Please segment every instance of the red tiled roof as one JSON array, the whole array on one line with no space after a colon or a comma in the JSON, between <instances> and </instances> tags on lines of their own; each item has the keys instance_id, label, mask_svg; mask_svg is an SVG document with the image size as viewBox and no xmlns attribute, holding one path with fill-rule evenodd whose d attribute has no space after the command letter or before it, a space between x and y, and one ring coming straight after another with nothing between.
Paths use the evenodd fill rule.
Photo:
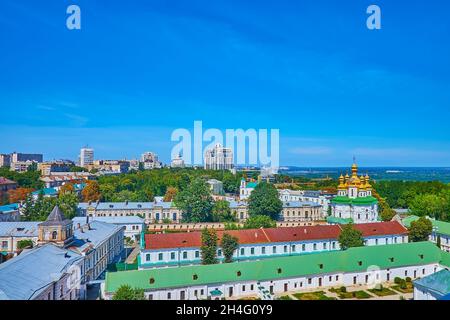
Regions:
<instances>
[{"instance_id":1,"label":"red tiled roof","mask_svg":"<svg viewBox=\"0 0 450 320\"><path fill-rule=\"evenodd\" d=\"M321 239L337 239L340 232L339 226L335 225L294 227L282 228L254 229L217 231L219 243L224 233L235 236L240 244L245 244L266 243ZM185 233L153 234L145 234L145 245L146 249L158 249L196 247L201 247L201 232L187 232Z\"/></svg>"},{"instance_id":2,"label":"red tiled roof","mask_svg":"<svg viewBox=\"0 0 450 320\"><path fill-rule=\"evenodd\" d=\"M217 230L218 240L219 244L224 233L227 233L238 238L239 244L246 244L267 243L331 239L337 239L341 231L340 225L317 225L315 226L308 226L261 229L226 230L227 231ZM174 233L162 234L145 234L145 248L150 250L176 248L201 247L201 232L195 232ZM384 222L361 224L354 224L354 227L363 233L363 237L402 234L407 234L407 229L395 220L390 222Z\"/></svg>"},{"instance_id":3,"label":"red tiled roof","mask_svg":"<svg viewBox=\"0 0 450 320\"><path fill-rule=\"evenodd\" d=\"M340 227L337 225L318 225L314 226L301 226L297 227L277 228L272 228L264 230L271 242L288 242L293 241L308 240L337 239L341 231Z\"/></svg>"},{"instance_id":4,"label":"red tiled roof","mask_svg":"<svg viewBox=\"0 0 450 320\"><path fill-rule=\"evenodd\" d=\"M401 224L397 221L391 221L387 222L370 223L358 224L353 224L354 228L362 232L363 237L375 236L392 235L396 235L407 234L408 230Z\"/></svg>"},{"instance_id":5,"label":"red tiled roof","mask_svg":"<svg viewBox=\"0 0 450 320\"><path fill-rule=\"evenodd\" d=\"M153 234L145 234L145 249L161 249L174 248L201 247L201 232L185 232L183 233ZM270 242L261 229L248 229L244 230L237 230L217 231L219 242L225 232L237 238L240 244L263 243Z\"/></svg>"}]
</instances>

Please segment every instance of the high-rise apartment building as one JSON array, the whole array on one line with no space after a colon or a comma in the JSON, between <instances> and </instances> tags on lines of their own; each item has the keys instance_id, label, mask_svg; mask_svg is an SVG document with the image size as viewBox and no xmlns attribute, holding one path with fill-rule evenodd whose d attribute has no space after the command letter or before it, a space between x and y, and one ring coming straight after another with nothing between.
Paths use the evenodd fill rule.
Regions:
<instances>
[{"instance_id":1,"label":"high-rise apartment building","mask_svg":"<svg viewBox=\"0 0 450 320\"><path fill-rule=\"evenodd\" d=\"M229 170L233 169L233 153L231 148L225 148L220 144L216 144L212 149L206 150L204 158L204 168L208 170Z\"/></svg>"},{"instance_id":2,"label":"high-rise apartment building","mask_svg":"<svg viewBox=\"0 0 450 320\"><path fill-rule=\"evenodd\" d=\"M94 149L85 147L86 148L82 148L80 152L80 166L83 167L90 165L93 165L94 161Z\"/></svg>"}]
</instances>

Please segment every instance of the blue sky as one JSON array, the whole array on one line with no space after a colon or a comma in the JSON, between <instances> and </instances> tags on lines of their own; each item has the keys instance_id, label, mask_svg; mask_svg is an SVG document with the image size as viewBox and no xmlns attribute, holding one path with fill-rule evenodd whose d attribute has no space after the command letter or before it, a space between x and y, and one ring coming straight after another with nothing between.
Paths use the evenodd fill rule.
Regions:
<instances>
[{"instance_id":1,"label":"blue sky","mask_svg":"<svg viewBox=\"0 0 450 320\"><path fill-rule=\"evenodd\" d=\"M194 120L202 120L204 128L235 129L280 128L281 142L280 160L282 165L315 166L349 166L354 154L362 166L450 166L450 26L448 1L363 1L257 1L184 1L90 1L86 0L58 1L2 0L0 4L0 154L15 151L44 153L46 158L76 158L80 147L87 144L95 148L97 158L134 158L148 150L157 152L164 161L170 161L171 133L176 128L192 128ZM366 29L366 7L374 2L382 9L382 29L374 31ZM72 3L81 7L82 30L71 31L66 28L66 9Z\"/></svg>"}]
</instances>

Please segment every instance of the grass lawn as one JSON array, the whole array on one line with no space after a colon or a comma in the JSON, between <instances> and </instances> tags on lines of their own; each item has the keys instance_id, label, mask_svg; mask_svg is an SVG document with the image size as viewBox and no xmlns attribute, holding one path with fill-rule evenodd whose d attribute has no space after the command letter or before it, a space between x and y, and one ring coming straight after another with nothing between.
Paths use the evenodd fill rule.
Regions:
<instances>
[{"instance_id":1,"label":"grass lawn","mask_svg":"<svg viewBox=\"0 0 450 320\"><path fill-rule=\"evenodd\" d=\"M380 297L392 295L396 295L397 293L387 288L384 288L384 286L381 290L377 289L369 289L368 291Z\"/></svg>"},{"instance_id":2,"label":"grass lawn","mask_svg":"<svg viewBox=\"0 0 450 320\"><path fill-rule=\"evenodd\" d=\"M407 283L407 288L405 289L403 289L398 285L393 286L390 288L401 293L412 293L414 292L414 288L412 283L408 282L410 283Z\"/></svg>"},{"instance_id":3,"label":"grass lawn","mask_svg":"<svg viewBox=\"0 0 450 320\"><path fill-rule=\"evenodd\" d=\"M346 292L342 292L340 288L336 289L337 288L333 288L328 291L335 293L339 296L340 299L368 299L373 297L365 291L361 290L360 291Z\"/></svg>"},{"instance_id":4,"label":"grass lawn","mask_svg":"<svg viewBox=\"0 0 450 320\"><path fill-rule=\"evenodd\" d=\"M319 291L317 292L299 293L292 295L295 297L299 300L334 300L336 299L326 296L325 293L323 291Z\"/></svg>"},{"instance_id":5,"label":"grass lawn","mask_svg":"<svg viewBox=\"0 0 450 320\"><path fill-rule=\"evenodd\" d=\"M293 300L290 296L286 295L287 296L282 296L277 299L279 300Z\"/></svg>"}]
</instances>

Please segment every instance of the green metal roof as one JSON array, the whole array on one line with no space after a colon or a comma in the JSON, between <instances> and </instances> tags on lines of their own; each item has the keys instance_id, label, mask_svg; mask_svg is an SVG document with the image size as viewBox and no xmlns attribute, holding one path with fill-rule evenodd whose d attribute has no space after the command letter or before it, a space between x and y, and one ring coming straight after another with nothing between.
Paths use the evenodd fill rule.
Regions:
<instances>
[{"instance_id":1,"label":"green metal roof","mask_svg":"<svg viewBox=\"0 0 450 320\"><path fill-rule=\"evenodd\" d=\"M247 184L246 187L249 188L257 188L255 187L259 184L255 182L251 182Z\"/></svg>"},{"instance_id":2,"label":"green metal roof","mask_svg":"<svg viewBox=\"0 0 450 320\"><path fill-rule=\"evenodd\" d=\"M450 268L450 253L448 252L442 251L441 256L441 265L446 266L444 267Z\"/></svg>"},{"instance_id":3,"label":"green metal roof","mask_svg":"<svg viewBox=\"0 0 450 320\"><path fill-rule=\"evenodd\" d=\"M450 223L433 219L426 217L432 221L432 225L437 228L437 233L438 233L450 236ZM408 229L410 226L412 224L410 223L419 219L419 217L414 215L411 215L402 220L402 222Z\"/></svg>"},{"instance_id":4,"label":"green metal roof","mask_svg":"<svg viewBox=\"0 0 450 320\"><path fill-rule=\"evenodd\" d=\"M432 242L424 242L353 248L343 251L325 252L307 255L277 258L246 262L226 264L187 266L187 267L155 269L106 273L106 292L113 293L122 285L128 285L147 290L153 290L163 288L170 288L241 281L261 281L336 272L350 272L366 270L370 266L375 265L382 269L413 265L436 263L441 260L441 252Z\"/></svg>"},{"instance_id":5,"label":"green metal roof","mask_svg":"<svg viewBox=\"0 0 450 320\"><path fill-rule=\"evenodd\" d=\"M332 199L332 203L339 204L360 205L370 205L378 203L378 200L374 197L370 196L364 197L355 198L353 199L346 196L336 196L336 197Z\"/></svg>"},{"instance_id":6,"label":"green metal roof","mask_svg":"<svg viewBox=\"0 0 450 320\"><path fill-rule=\"evenodd\" d=\"M330 217L327 217L327 223L332 224L346 224L353 223L353 219L349 218L348 219L342 218L332 216L328 216Z\"/></svg>"}]
</instances>

